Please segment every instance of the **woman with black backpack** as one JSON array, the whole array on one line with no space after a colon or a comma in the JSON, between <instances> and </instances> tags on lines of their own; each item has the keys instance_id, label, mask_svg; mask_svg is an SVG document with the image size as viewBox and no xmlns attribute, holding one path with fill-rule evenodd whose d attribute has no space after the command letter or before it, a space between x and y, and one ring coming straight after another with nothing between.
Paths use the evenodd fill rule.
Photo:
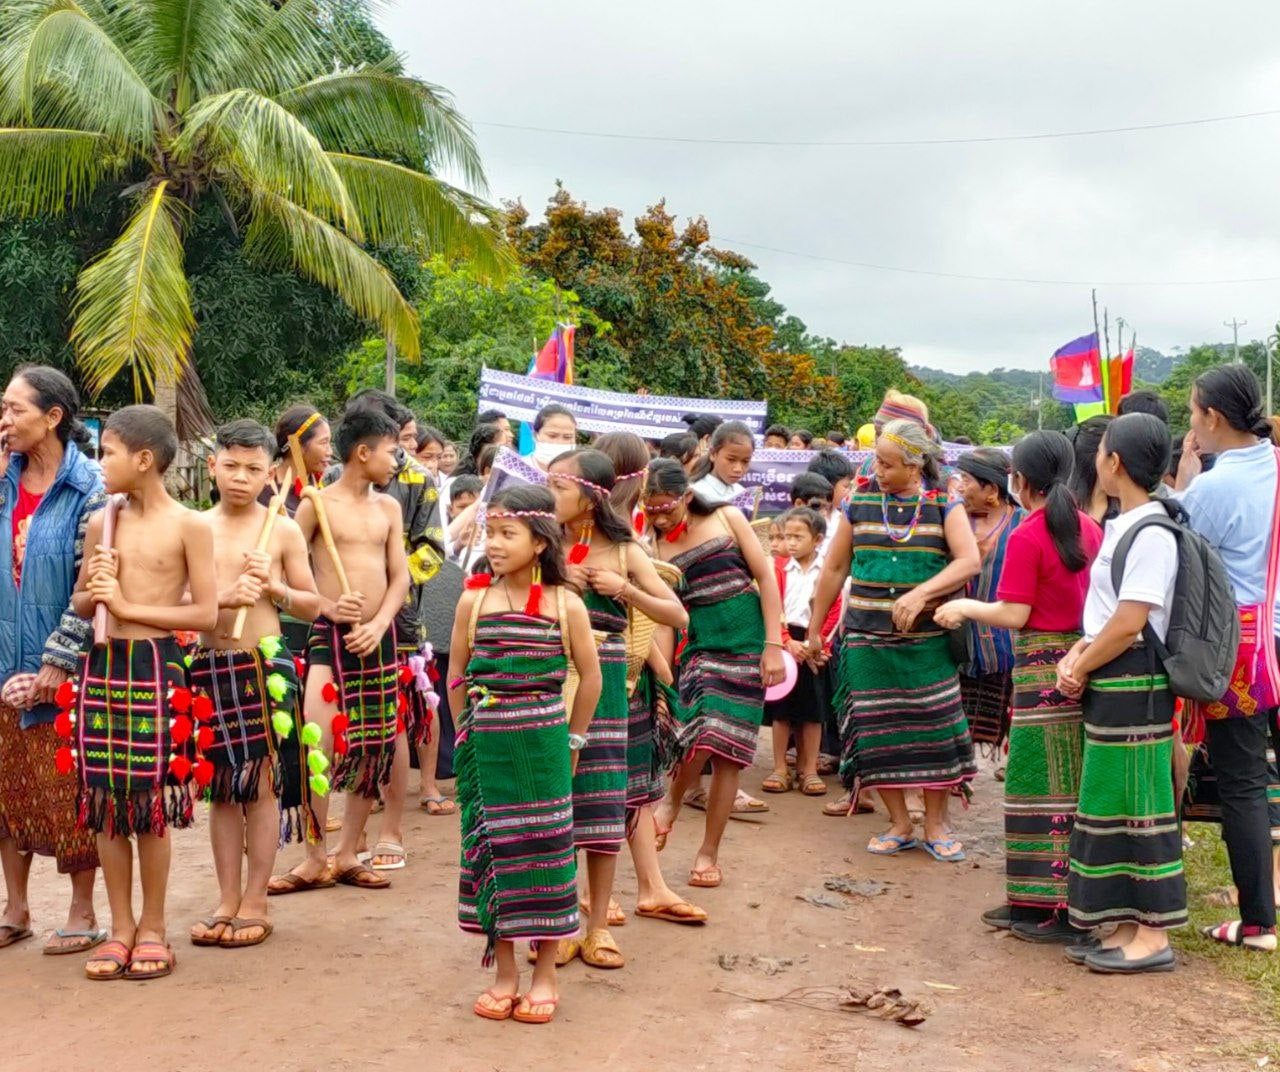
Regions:
<instances>
[{"instance_id":1,"label":"woman with black backpack","mask_svg":"<svg viewBox=\"0 0 1280 1072\"><path fill-rule=\"evenodd\" d=\"M1070 840L1068 883L1069 922L1083 931L1114 923L1115 930L1100 941L1089 939L1067 949L1067 958L1102 973L1131 974L1172 970L1175 962L1167 931L1188 921L1181 837L1172 774L1175 743L1174 695L1149 638L1167 639L1178 569L1179 541L1172 533L1145 520L1166 514L1165 504L1152 498L1167 469L1172 448L1165 425L1149 414L1130 414L1108 424L1095 460L1100 488L1119 503L1120 515L1106 523L1102 545L1092 568L1081 639L1058 665L1058 688L1064 695L1083 697L1085 737L1077 814ZM1142 524L1124 558L1119 584L1113 584L1112 561L1125 534Z\"/></svg>"}]
</instances>

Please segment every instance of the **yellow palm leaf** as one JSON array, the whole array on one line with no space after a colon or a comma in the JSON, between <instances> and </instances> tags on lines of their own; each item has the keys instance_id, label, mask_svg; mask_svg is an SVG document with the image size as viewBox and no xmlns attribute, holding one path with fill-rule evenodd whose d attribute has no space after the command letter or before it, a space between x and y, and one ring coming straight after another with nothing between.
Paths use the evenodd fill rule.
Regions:
<instances>
[{"instance_id":1,"label":"yellow palm leaf","mask_svg":"<svg viewBox=\"0 0 1280 1072\"><path fill-rule=\"evenodd\" d=\"M102 134L77 130L52 129L0 128L0 217L11 215L26 217L44 214L57 215L89 194L104 175L118 172L124 161L119 157L106 154L107 138Z\"/></svg>"},{"instance_id":2,"label":"yellow palm leaf","mask_svg":"<svg viewBox=\"0 0 1280 1072\"><path fill-rule=\"evenodd\" d=\"M144 389L153 394L156 382L175 382L188 361L195 326L178 222L182 203L166 194L167 182L160 182L144 196L137 210L114 245L82 271L78 281L71 338L89 391L96 395L127 366L133 373L135 396L141 401Z\"/></svg>"}]
</instances>

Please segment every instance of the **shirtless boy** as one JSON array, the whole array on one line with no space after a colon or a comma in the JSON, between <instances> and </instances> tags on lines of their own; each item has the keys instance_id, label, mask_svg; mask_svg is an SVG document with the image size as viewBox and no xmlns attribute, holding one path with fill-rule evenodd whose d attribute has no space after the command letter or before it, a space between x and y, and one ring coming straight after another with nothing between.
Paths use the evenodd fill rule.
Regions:
<instances>
[{"instance_id":1,"label":"shirtless boy","mask_svg":"<svg viewBox=\"0 0 1280 1072\"><path fill-rule=\"evenodd\" d=\"M294 517L310 550L320 597L320 613L309 636L304 707L308 720L320 724L324 748L335 758L331 789L348 793L332 874L328 871L324 835L329 799L317 797L314 804L322 837L308 846L306 859L290 872L271 880L269 893L284 894L331 886L336 882L365 889L385 889L391 882L357 860L357 844L379 791L390 779L398 729L398 683L393 622L408 592L409 580L399 504L373 489L386 484L396 472L398 427L373 406L348 407L334 442L344 467L337 481L304 499ZM351 592L343 594L338 572L318 524L314 494L320 497Z\"/></svg>"},{"instance_id":2,"label":"shirtless boy","mask_svg":"<svg viewBox=\"0 0 1280 1072\"><path fill-rule=\"evenodd\" d=\"M269 510L257 501L268 479L276 445L274 435L254 420L236 420L219 429L209 467L219 493L219 504L206 513L213 535L219 614L215 629L204 634L192 657L190 680L193 694L212 701L203 754L213 765L209 826L220 896L216 910L190 930L193 945L232 948L260 944L273 932L267 911L267 889L279 844L318 836L307 787L298 678L291 653L281 637L280 609L308 623L318 614L319 598L310 567L307 545L297 525L282 512L276 516L266 550L256 550ZM234 629L242 607L246 617L238 637ZM247 880L242 889L242 860L247 856Z\"/></svg>"},{"instance_id":3,"label":"shirtless boy","mask_svg":"<svg viewBox=\"0 0 1280 1072\"><path fill-rule=\"evenodd\" d=\"M182 654L172 634L176 630L210 630L218 617L211 533L206 519L171 499L162 479L177 450L177 436L170 420L154 406L134 405L110 416L101 437L101 464L106 492L127 496L116 517L113 549L103 546L103 512L90 519L85 542L94 552L85 556L72 601L77 614L89 618L100 603L108 609L107 641L93 644L80 673L76 735L81 816L95 833L112 917L112 936L86 963L90 979L154 978L170 974L176 960L165 938L165 901L171 849L165 826L187 827L192 815L189 766L171 771L170 696L186 684ZM133 851L129 838L135 835L143 900L140 918L134 915L132 899Z\"/></svg>"}]
</instances>

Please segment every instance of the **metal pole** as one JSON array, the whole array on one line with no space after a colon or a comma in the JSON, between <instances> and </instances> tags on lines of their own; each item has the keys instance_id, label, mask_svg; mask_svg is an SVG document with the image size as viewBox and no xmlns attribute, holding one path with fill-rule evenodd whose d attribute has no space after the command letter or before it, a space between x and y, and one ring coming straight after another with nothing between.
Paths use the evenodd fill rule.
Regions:
<instances>
[{"instance_id":1,"label":"metal pole","mask_svg":"<svg viewBox=\"0 0 1280 1072\"><path fill-rule=\"evenodd\" d=\"M1280 344L1280 335L1272 335L1263 340L1266 358L1266 413L1268 417L1274 415L1273 400L1273 359L1276 346Z\"/></svg>"},{"instance_id":2,"label":"metal pole","mask_svg":"<svg viewBox=\"0 0 1280 1072\"><path fill-rule=\"evenodd\" d=\"M1237 321L1234 317L1230 322L1224 321L1224 326L1233 328L1233 357L1234 363L1240 363L1241 359L1239 351L1238 340L1238 331L1240 327L1247 325L1247 320L1243 321Z\"/></svg>"},{"instance_id":3,"label":"metal pole","mask_svg":"<svg viewBox=\"0 0 1280 1072\"><path fill-rule=\"evenodd\" d=\"M385 392L394 398L396 391L396 346L394 340L388 336L386 340L385 367Z\"/></svg>"}]
</instances>

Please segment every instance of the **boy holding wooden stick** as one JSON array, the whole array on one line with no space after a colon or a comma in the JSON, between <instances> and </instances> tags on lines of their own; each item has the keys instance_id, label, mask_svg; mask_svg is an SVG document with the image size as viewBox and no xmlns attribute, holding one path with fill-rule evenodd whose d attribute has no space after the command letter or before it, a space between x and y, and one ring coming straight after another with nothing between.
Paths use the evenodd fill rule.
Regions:
<instances>
[{"instance_id":1,"label":"boy holding wooden stick","mask_svg":"<svg viewBox=\"0 0 1280 1072\"><path fill-rule=\"evenodd\" d=\"M214 912L194 925L189 934L193 945L232 948L260 944L273 932L267 911L267 893L278 846L292 840L315 840L319 836L308 790L306 743L300 703L300 684L291 653L281 636L280 610L309 623L319 612L319 599L301 530L283 511L284 492L264 506L257 501L266 484L276 446L274 435L254 420L236 420L219 429L209 464L220 502L206 514L213 532L219 615L216 627L203 635L191 658L190 681L194 696L208 698L210 719L195 732L205 736L203 753L212 763L210 834L221 897ZM242 861L247 857L247 880L242 888ZM322 752L315 765L328 765Z\"/></svg>"},{"instance_id":2,"label":"boy holding wooden stick","mask_svg":"<svg viewBox=\"0 0 1280 1072\"><path fill-rule=\"evenodd\" d=\"M94 552L85 556L72 600L76 613L88 619L100 604L109 612L103 637L97 638L80 671L75 730L64 712L60 733L76 735L81 821L95 832L112 918L112 937L89 958L85 969L91 979L156 978L170 974L176 961L165 937L165 901L171 850L165 827L191 824L191 761L172 750L183 746L171 733L170 719L186 686L183 659L173 631L213 629L218 615L212 539L207 520L169 497L163 477L177 450L177 437L171 421L154 406L137 405L118 410L107 422L101 440L101 464L106 491L126 497L115 513L114 547L103 540L106 510L90 519L85 542ZM143 900L140 919L134 916L132 900L133 849L128 838L135 836ZM60 768L69 769L75 758L68 747L59 756Z\"/></svg>"},{"instance_id":3,"label":"boy holding wooden stick","mask_svg":"<svg viewBox=\"0 0 1280 1072\"><path fill-rule=\"evenodd\" d=\"M381 787L390 779L400 721L398 706L398 680L393 622L407 595L409 580L399 504L374 489L390 481L397 468L397 425L374 407L357 406L347 409L334 443L344 465L339 479L323 489L307 488L295 519L310 547L320 598L320 613L309 636L304 707L308 720L320 724L324 747L334 758L332 789L348 793L343 824L330 875L323 835L328 809L328 799L317 798L314 804L322 837L308 847L306 859L290 872L272 880L268 892L278 895L328 887L336 882L364 889L385 889L391 882L357 860L358 841Z\"/></svg>"}]
</instances>

